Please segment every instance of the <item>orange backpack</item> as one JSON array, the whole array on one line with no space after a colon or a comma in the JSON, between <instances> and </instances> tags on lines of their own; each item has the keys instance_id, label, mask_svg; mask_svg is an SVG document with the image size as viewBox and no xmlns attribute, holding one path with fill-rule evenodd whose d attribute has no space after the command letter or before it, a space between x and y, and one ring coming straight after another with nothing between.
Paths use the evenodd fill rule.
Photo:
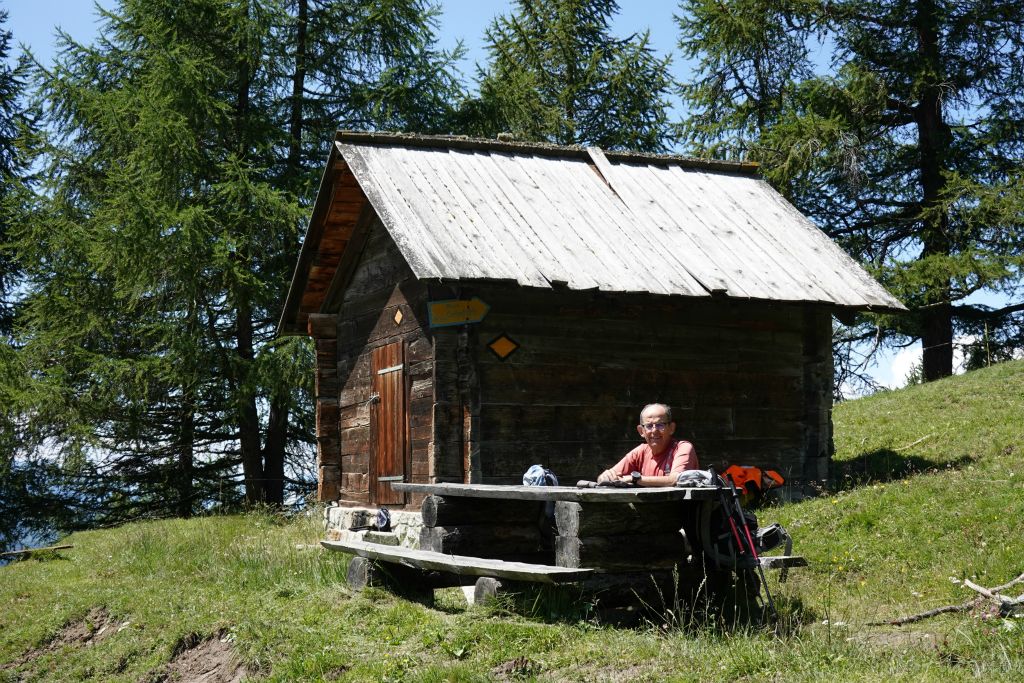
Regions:
<instances>
[{"instance_id":1,"label":"orange backpack","mask_svg":"<svg viewBox=\"0 0 1024 683\"><path fill-rule=\"evenodd\" d=\"M784 483L783 477L777 472L773 470L766 470L753 466L731 465L722 473L724 477L733 481L737 487L745 493L756 496Z\"/></svg>"}]
</instances>

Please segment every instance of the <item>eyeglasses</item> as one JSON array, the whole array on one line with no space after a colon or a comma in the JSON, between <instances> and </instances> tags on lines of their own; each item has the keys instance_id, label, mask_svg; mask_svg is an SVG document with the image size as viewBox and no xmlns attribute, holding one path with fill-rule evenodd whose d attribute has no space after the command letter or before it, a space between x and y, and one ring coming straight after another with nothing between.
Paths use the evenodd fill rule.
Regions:
<instances>
[{"instance_id":1,"label":"eyeglasses","mask_svg":"<svg viewBox=\"0 0 1024 683\"><path fill-rule=\"evenodd\" d=\"M666 428L667 424L662 422L655 423L650 423L641 425L644 430L649 432L654 431L662 431Z\"/></svg>"}]
</instances>

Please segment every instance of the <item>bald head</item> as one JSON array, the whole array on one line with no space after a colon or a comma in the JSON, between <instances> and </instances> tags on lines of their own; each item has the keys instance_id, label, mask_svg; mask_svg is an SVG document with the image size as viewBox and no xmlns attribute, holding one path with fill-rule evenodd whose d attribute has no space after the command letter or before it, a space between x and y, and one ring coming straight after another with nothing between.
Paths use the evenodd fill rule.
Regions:
<instances>
[{"instance_id":1,"label":"bald head","mask_svg":"<svg viewBox=\"0 0 1024 683\"><path fill-rule=\"evenodd\" d=\"M660 403L651 403L644 407L641 412L641 423L643 423L645 417L649 411L656 410L662 413L666 422L673 422L672 410L668 405Z\"/></svg>"}]
</instances>

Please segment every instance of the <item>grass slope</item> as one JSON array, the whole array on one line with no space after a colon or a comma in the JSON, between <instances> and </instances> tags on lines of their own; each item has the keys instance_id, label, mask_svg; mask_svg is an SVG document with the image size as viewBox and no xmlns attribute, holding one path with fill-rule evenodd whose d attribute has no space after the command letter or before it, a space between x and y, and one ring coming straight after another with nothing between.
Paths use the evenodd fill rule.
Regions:
<instances>
[{"instance_id":1,"label":"grass slope","mask_svg":"<svg viewBox=\"0 0 1024 683\"><path fill-rule=\"evenodd\" d=\"M877 627L869 623L974 598L959 582L963 577L993 587L1024 572L1020 525L1024 508L1024 362L1014 362L942 381L845 403L834 410L839 493L760 512L761 521L781 521L812 566L794 571L785 586L772 579L772 588L790 626L782 637L754 628L724 631L705 626L617 630L588 623L524 618L493 609L464 609L449 591L431 609L374 589L355 596L344 585L345 557L315 549L322 532L318 519L302 517L288 521L262 514L137 523L116 529L75 534L73 550L0 568L0 681L87 680L160 681L168 662L186 646L214 633L233 644L253 679L374 681L597 680L701 681L774 680L1024 680L1024 620L953 613L902 627ZM87 646L54 638L67 625L87 621L102 606L120 628Z\"/></svg>"}]
</instances>

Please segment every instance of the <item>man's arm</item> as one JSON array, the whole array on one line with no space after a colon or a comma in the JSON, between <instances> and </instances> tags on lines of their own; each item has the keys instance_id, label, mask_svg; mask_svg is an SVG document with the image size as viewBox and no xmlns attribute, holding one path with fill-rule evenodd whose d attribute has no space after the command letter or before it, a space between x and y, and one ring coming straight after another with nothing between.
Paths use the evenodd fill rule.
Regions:
<instances>
[{"instance_id":1,"label":"man's arm","mask_svg":"<svg viewBox=\"0 0 1024 683\"><path fill-rule=\"evenodd\" d=\"M681 441L677 443L673 456L671 471L671 475L675 477L687 470L699 469L698 459L696 452L692 444L685 441Z\"/></svg>"},{"instance_id":2,"label":"man's arm","mask_svg":"<svg viewBox=\"0 0 1024 683\"><path fill-rule=\"evenodd\" d=\"M670 475L648 476L641 477L637 483L638 486L647 487L671 487L675 485L677 479L677 475L672 474Z\"/></svg>"},{"instance_id":3,"label":"man's arm","mask_svg":"<svg viewBox=\"0 0 1024 683\"><path fill-rule=\"evenodd\" d=\"M663 475L661 476L642 476L637 480L636 485L647 487L655 487L674 486L677 479L677 475ZM631 473L623 475L617 475L611 468L601 473L597 480L598 482L613 481L620 481L628 483L633 483Z\"/></svg>"},{"instance_id":4,"label":"man's arm","mask_svg":"<svg viewBox=\"0 0 1024 683\"><path fill-rule=\"evenodd\" d=\"M600 482L622 480L628 480L628 476L634 469L638 469L636 458L637 454L641 451L642 447L637 447L625 455L616 465L600 473L596 481Z\"/></svg>"}]
</instances>

